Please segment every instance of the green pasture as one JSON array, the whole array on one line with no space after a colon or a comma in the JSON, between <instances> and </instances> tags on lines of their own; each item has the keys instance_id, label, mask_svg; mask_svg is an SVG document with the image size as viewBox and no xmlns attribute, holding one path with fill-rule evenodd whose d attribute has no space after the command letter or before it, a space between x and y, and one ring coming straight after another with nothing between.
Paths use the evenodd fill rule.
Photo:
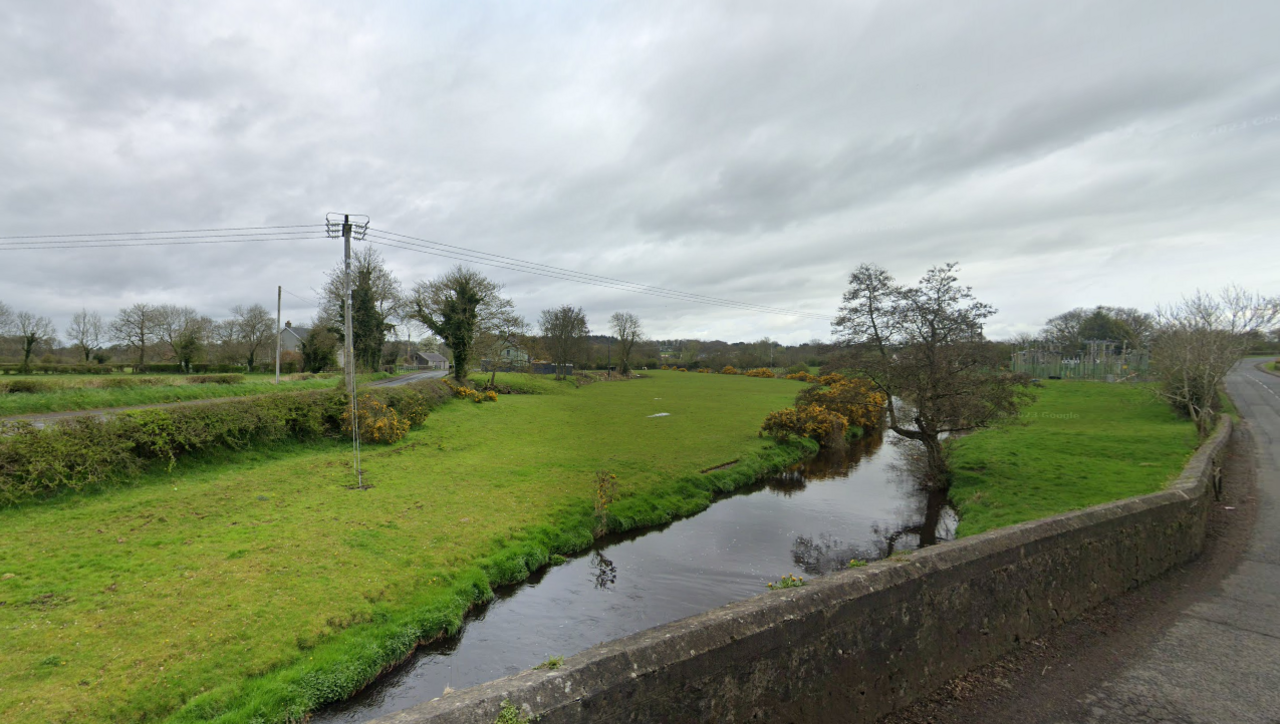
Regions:
<instances>
[{"instance_id":1,"label":"green pasture","mask_svg":"<svg viewBox=\"0 0 1280 724\"><path fill-rule=\"evenodd\" d=\"M961 438L954 443L953 462L956 472L951 494L961 516L959 535L971 535L995 528L1160 490L1179 473L1198 444L1194 424L1181 418L1147 386L1085 381L1049 381L1037 393L1039 399L1012 422Z\"/></svg>"},{"instance_id":2,"label":"green pasture","mask_svg":"<svg viewBox=\"0 0 1280 724\"><path fill-rule=\"evenodd\" d=\"M455 630L466 608L490 595L491 584L519 580L554 554L579 550L590 543L598 471L617 475L621 499L608 510L613 530L656 523L705 507L716 490L729 489L805 454L801 446L776 447L756 434L765 413L789 405L802 384L793 381L653 371L646 379L585 385L512 375L499 380L530 394L503 395L496 403L451 402L396 446L365 448L364 467L369 490L354 490L350 451L336 441L207 456L180 462L172 473L155 472L132 486L0 510L0 720L29 722L292 721L324 702L347 696L421 638ZM740 464L703 476L697 472L736 459Z\"/></svg>"}]
</instances>

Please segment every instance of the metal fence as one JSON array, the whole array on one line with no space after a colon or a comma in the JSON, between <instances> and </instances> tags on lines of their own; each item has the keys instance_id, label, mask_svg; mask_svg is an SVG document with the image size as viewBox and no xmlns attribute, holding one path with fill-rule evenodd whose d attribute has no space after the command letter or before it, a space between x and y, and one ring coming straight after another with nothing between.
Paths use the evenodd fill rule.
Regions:
<instances>
[{"instance_id":1,"label":"metal fence","mask_svg":"<svg viewBox=\"0 0 1280 724\"><path fill-rule=\"evenodd\" d=\"M1145 381L1151 379L1149 351L1129 349L1121 343L1104 340L1089 341L1085 348L1069 354L1054 348L1032 348L1012 353L1011 367L1014 372L1022 372L1036 378L1053 379L1076 379L1106 381Z\"/></svg>"}]
</instances>

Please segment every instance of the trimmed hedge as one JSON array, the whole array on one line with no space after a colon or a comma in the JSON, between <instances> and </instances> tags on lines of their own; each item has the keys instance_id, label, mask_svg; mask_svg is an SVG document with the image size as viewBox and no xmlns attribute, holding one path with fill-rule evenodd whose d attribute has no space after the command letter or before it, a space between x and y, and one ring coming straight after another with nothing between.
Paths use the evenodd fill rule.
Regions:
<instances>
[{"instance_id":1,"label":"trimmed hedge","mask_svg":"<svg viewBox=\"0 0 1280 724\"><path fill-rule=\"evenodd\" d=\"M67 364L32 364L28 366L31 373L44 374L110 374L124 371L127 365ZM17 363L5 363L0 365L0 374L22 374L21 369L22 365Z\"/></svg>"},{"instance_id":2,"label":"trimmed hedge","mask_svg":"<svg viewBox=\"0 0 1280 724\"><path fill-rule=\"evenodd\" d=\"M69 418L42 429L25 422L0 423L0 506L11 506L59 494L127 480L152 464L174 465L180 456L219 448L235 450L292 440L303 441L340 433L347 397L343 392L325 390L293 393L277 393L222 402L140 410L105 419L92 416ZM429 410L452 398L451 390L437 380L429 380L402 386L364 392L416 425L425 420Z\"/></svg>"},{"instance_id":3,"label":"trimmed hedge","mask_svg":"<svg viewBox=\"0 0 1280 724\"><path fill-rule=\"evenodd\" d=\"M209 374L207 375L191 375L185 378L188 383L197 384L218 384L224 385L244 383L245 379L243 374Z\"/></svg>"}]
</instances>

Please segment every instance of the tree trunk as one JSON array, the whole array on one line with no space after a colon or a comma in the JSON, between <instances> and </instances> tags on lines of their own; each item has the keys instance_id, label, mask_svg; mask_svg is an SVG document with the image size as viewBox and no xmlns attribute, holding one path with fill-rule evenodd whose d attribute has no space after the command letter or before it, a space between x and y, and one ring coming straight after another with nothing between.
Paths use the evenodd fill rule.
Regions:
<instances>
[{"instance_id":1,"label":"tree trunk","mask_svg":"<svg viewBox=\"0 0 1280 724\"><path fill-rule=\"evenodd\" d=\"M30 368L29 359L32 353L36 339L31 335L26 335L23 339L23 361L20 370L24 373L30 373Z\"/></svg>"},{"instance_id":2,"label":"tree trunk","mask_svg":"<svg viewBox=\"0 0 1280 724\"><path fill-rule=\"evenodd\" d=\"M949 489L952 481L952 477L942 444L937 434L923 436L920 441L924 446L926 453L925 483L929 490L936 491L945 491Z\"/></svg>"}]
</instances>

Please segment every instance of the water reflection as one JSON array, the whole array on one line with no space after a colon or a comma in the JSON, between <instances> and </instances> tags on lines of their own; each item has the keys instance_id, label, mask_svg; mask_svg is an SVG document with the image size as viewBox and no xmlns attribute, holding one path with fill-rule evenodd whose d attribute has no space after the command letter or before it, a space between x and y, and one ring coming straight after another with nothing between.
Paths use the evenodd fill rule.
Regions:
<instances>
[{"instance_id":1,"label":"water reflection","mask_svg":"<svg viewBox=\"0 0 1280 724\"><path fill-rule=\"evenodd\" d=\"M493 601L473 613L457 637L427 646L409 662L352 700L319 713L312 722L361 722L440 696L446 687L464 688L534 666L552 656L569 656L596 644L765 592L767 583L791 572L811 576L842 569L854 558L870 560L951 537L956 519L944 499L921 492L910 478L906 447L888 443L896 437L891 434L857 441L844 451L828 452L769 479L722 498L699 515L654 529L601 539L594 548L561 565L537 573L524 584L501 588Z\"/></svg>"},{"instance_id":2,"label":"water reflection","mask_svg":"<svg viewBox=\"0 0 1280 724\"><path fill-rule=\"evenodd\" d=\"M617 568L610 559L604 556L600 550L593 550L591 558L591 566L595 570L594 583L596 589L604 590L616 583L617 577Z\"/></svg>"}]
</instances>

